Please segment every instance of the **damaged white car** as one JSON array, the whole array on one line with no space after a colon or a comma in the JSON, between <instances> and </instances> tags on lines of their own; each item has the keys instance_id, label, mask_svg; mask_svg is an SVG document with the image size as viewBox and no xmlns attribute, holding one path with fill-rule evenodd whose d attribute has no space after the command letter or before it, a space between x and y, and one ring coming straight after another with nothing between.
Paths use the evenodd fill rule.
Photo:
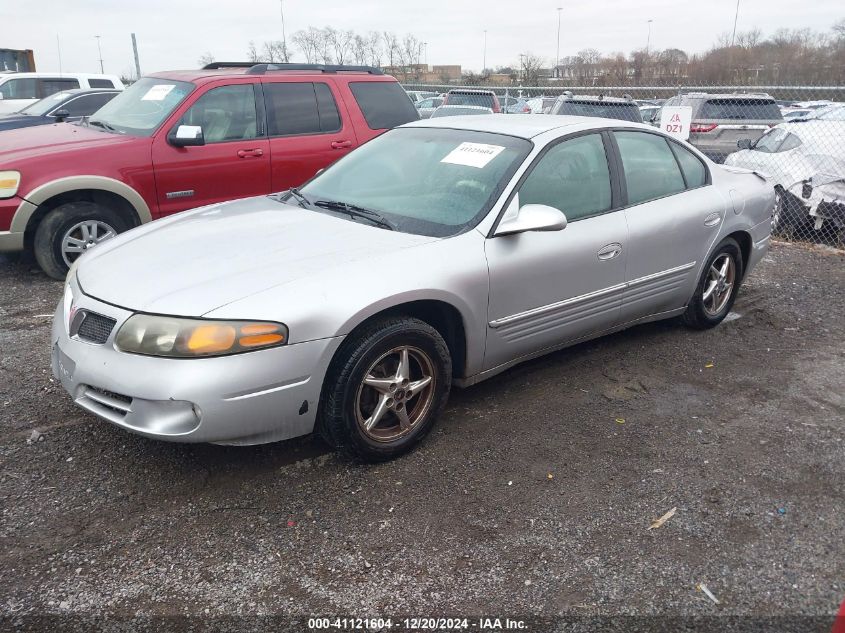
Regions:
<instances>
[{"instance_id":1,"label":"damaged white car","mask_svg":"<svg viewBox=\"0 0 845 633\"><path fill-rule=\"evenodd\" d=\"M740 150L728 156L724 164L753 170L766 176L775 186L777 206L774 218L776 231L788 235L807 230L824 231L827 235L834 236L839 243L845 243L845 142L845 122L834 120L814 120L781 124L773 128L755 142L745 139L738 141Z\"/></svg>"}]
</instances>

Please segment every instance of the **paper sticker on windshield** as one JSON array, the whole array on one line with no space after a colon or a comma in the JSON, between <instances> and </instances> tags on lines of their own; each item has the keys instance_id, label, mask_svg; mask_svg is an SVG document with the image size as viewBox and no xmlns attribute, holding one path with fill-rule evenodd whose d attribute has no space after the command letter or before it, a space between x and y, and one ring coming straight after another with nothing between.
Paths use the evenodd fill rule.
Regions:
<instances>
[{"instance_id":1,"label":"paper sticker on windshield","mask_svg":"<svg viewBox=\"0 0 845 633\"><path fill-rule=\"evenodd\" d=\"M151 87L141 99L141 100L152 101L162 101L172 90L176 86L173 84L165 84L161 85L155 85Z\"/></svg>"},{"instance_id":2,"label":"paper sticker on windshield","mask_svg":"<svg viewBox=\"0 0 845 633\"><path fill-rule=\"evenodd\" d=\"M484 167L506 148L504 146L467 142L463 142L439 162L482 168Z\"/></svg>"}]
</instances>

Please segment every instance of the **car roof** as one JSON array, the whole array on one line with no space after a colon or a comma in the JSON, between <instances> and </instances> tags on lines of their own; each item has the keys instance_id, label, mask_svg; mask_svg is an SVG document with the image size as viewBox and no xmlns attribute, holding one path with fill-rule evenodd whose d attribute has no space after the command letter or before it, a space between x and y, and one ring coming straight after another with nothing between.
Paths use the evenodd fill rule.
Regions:
<instances>
[{"instance_id":1,"label":"car roof","mask_svg":"<svg viewBox=\"0 0 845 633\"><path fill-rule=\"evenodd\" d=\"M603 104L624 105L629 104L638 108L638 104L631 100L619 97L603 96L571 95L561 95L558 99L571 102L588 102L599 105Z\"/></svg>"},{"instance_id":2,"label":"car roof","mask_svg":"<svg viewBox=\"0 0 845 633\"><path fill-rule=\"evenodd\" d=\"M407 123L400 127L417 127L446 128L495 133L530 139L555 129L570 127L578 129L599 129L613 127L618 127L624 123L649 129L655 128L639 124L608 119L562 115L526 114L514 115L495 114L488 116L479 116L475 115L446 117L434 119L423 119Z\"/></svg>"},{"instance_id":3,"label":"car roof","mask_svg":"<svg viewBox=\"0 0 845 633\"><path fill-rule=\"evenodd\" d=\"M776 127L795 134L805 142L828 144L832 150L839 145L830 141L835 135L841 133L842 121L830 120L824 120L810 119L812 120L786 122L778 124Z\"/></svg>"},{"instance_id":4,"label":"car roof","mask_svg":"<svg viewBox=\"0 0 845 633\"><path fill-rule=\"evenodd\" d=\"M81 78L90 79L103 78L111 80L119 79L116 75L92 73L62 72L45 72L41 71L27 72L19 72L7 71L0 74L0 80L22 78Z\"/></svg>"},{"instance_id":5,"label":"car roof","mask_svg":"<svg viewBox=\"0 0 845 633\"><path fill-rule=\"evenodd\" d=\"M766 93L703 93L694 92L690 93L684 93L678 96L683 98L696 99L749 99L775 101L773 97Z\"/></svg>"}]
</instances>

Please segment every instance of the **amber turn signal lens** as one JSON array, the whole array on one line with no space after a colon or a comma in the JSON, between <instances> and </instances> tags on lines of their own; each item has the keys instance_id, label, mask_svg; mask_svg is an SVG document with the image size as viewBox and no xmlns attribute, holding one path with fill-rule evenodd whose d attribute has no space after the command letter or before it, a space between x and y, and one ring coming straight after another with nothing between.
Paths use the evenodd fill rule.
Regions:
<instances>
[{"instance_id":1,"label":"amber turn signal lens","mask_svg":"<svg viewBox=\"0 0 845 633\"><path fill-rule=\"evenodd\" d=\"M284 342L284 335L277 333L273 334L267 334L242 337L239 340L239 344L243 347L251 347L275 345Z\"/></svg>"},{"instance_id":2,"label":"amber turn signal lens","mask_svg":"<svg viewBox=\"0 0 845 633\"><path fill-rule=\"evenodd\" d=\"M234 327L227 325L205 325L195 328L191 333L186 345L187 349L193 352L206 354L227 351L233 346L237 334Z\"/></svg>"}]
</instances>

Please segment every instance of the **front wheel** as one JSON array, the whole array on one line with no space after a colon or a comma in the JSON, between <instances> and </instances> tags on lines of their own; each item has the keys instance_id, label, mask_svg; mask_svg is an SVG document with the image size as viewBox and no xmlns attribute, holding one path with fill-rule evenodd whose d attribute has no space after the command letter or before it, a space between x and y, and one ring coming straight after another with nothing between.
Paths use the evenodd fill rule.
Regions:
<instances>
[{"instance_id":1,"label":"front wheel","mask_svg":"<svg viewBox=\"0 0 845 633\"><path fill-rule=\"evenodd\" d=\"M49 276L55 279L64 279L72 263L88 250L130 228L129 225L119 213L93 202L81 201L62 204L49 212L39 224L35 234L34 245L34 255L42 270Z\"/></svg>"},{"instance_id":2,"label":"front wheel","mask_svg":"<svg viewBox=\"0 0 845 633\"><path fill-rule=\"evenodd\" d=\"M329 441L346 454L367 461L384 461L408 451L429 432L446 403L450 389L452 367L448 347L438 331L423 321L408 317L392 317L374 322L349 338L340 349L327 377L320 409L320 430Z\"/></svg>"},{"instance_id":3,"label":"front wheel","mask_svg":"<svg viewBox=\"0 0 845 633\"><path fill-rule=\"evenodd\" d=\"M726 317L734 303L744 273L742 255L738 243L731 238L726 238L714 250L707 261L698 284L685 312L683 318L687 325L697 329L705 329L715 327Z\"/></svg>"}]
</instances>

